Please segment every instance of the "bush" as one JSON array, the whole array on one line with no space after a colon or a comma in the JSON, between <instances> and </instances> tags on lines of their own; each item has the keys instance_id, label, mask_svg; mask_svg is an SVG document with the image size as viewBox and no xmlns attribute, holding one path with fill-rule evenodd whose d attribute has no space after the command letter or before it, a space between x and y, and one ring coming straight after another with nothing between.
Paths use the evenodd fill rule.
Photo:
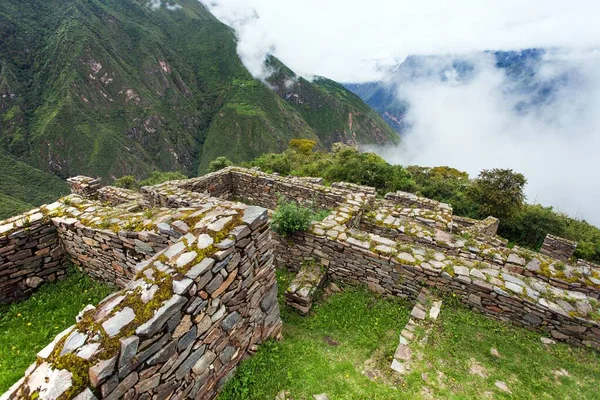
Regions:
<instances>
[{"instance_id":1,"label":"bush","mask_svg":"<svg viewBox=\"0 0 600 400\"><path fill-rule=\"evenodd\" d=\"M222 156L218 157L209 163L209 167L208 168L209 172L215 172L225 168L233 165L233 162L226 157Z\"/></svg>"},{"instance_id":2,"label":"bush","mask_svg":"<svg viewBox=\"0 0 600 400\"><path fill-rule=\"evenodd\" d=\"M130 175L129 175L121 177L115 180L113 185L117 187L118 187L131 190L137 190L138 188L138 184L134 177Z\"/></svg>"},{"instance_id":3,"label":"bush","mask_svg":"<svg viewBox=\"0 0 600 400\"><path fill-rule=\"evenodd\" d=\"M272 220L271 226L274 231L283 236L286 236L295 232L301 231L305 231L309 228L311 221L315 218L316 214L311 208L298 205L296 202L288 202L280 200L278 207L275 209Z\"/></svg>"}]
</instances>

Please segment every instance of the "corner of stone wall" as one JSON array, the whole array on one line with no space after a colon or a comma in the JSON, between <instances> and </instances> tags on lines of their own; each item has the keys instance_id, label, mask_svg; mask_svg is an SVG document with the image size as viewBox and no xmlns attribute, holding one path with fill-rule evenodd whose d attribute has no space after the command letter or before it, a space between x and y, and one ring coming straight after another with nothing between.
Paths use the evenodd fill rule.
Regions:
<instances>
[{"instance_id":1,"label":"corner of stone wall","mask_svg":"<svg viewBox=\"0 0 600 400\"><path fill-rule=\"evenodd\" d=\"M256 345L267 339L280 337L281 327L267 210L228 203L200 213L202 223L171 246L136 266L136 276L125 289L109 296L96 307L88 306L80 313L75 324L56 337L52 343L38 353L38 360L26 372L25 376L2 399L46 398L109 399L192 398L213 399L240 362L256 350Z\"/></svg>"},{"instance_id":2,"label":"corner of stone wall","mask_svg":"<svg viewBox=\"0 0 600 400\"><path fill-rule=\"evenodd\" d=\"M93 178L85 176L81 175L69 178L68 177L67 181L71 189L71 193L77 194L85 198L93 199L97 199L98 191L102 185L100 184L101 178Z\"/></svg>"},{"instance_id":3,"label":"corner of stone wall","mask_svg":"<svg viewBox=\"0 0 600 400\"><path fill-rule=\"evenodd\" d=\"M565 261L573 257L575 251L577 247L577 242L566 239L549 234L548 233L539 252L560 260Z\"/></svg>"},{"instance_id":4,"label":"corner of stone wall","mask_svg":"<svg viewBox=\"0 0 600 400\"><path fill-rule=\"evenodd\" d=\"M0 303L8 303L25 299L36 289L46 282L52 282L65 275L68 262L67 255L59 239L57 230L45 213L43 209L51 206L42 206L42 207L0 222Z\"/></svg>"}]
</instances>

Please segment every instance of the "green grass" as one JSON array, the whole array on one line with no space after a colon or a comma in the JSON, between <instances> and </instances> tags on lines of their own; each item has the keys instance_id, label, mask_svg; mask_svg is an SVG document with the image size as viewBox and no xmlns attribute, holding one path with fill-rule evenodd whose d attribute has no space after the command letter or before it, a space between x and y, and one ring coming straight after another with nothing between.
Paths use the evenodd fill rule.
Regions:
<instances>
[{"instance_id":1,"label":"green grass","mask_svg":"<svg viewBox=\"0 0 600 400\"><path fill-rule=\"evenodd\" d=\"M115 289L111 286L93 281L82 273L73 273L65 279L55 283L45 285L31 297L23 302L9 305L0 305L0 393L4 392L15 382L22 377L27 367L36 360L36 354L49 343L59 333L71 325L75 323L75 316L88 304L96 304Z\"/></svg>"},{"instance_id":2,"label":"green grass","mask_svg":"<svg viewBox=\"0 0 600 400\"><path fill-rule=\"evenodd\" d=\"M272 399L282 390L289 391L288 398L299 399L311 399L314 394L327 393L331 400L346 399L416 399L426 398L475 399L487 398L544 399L599 399L600 393L597 389L600 382L600 355L593 351L561 344L547 347L540 342L540 335L486 317L446 300L439 318L419 361L415 356L411 373L403 378L391 372L389 368L391 357L398 343L398 334L405 324L411 307L397 301L381 299L361 289L350 288L320 303L308 317L301 317L287 307L281 308L284 326L282 342L266 342L255 356L242 363L235 376L226 386L219 399ZM288 286L291 275L279 272L280 294ZM485 378L469 373L474 361L484 368ZM497 380L506 382L513 395L501 392L494 384ZM558 376L554 373L563 369L568 372L568 376ZM491 354L492 347L498 350L500 359Z\"/></svg>"}]
</instances>

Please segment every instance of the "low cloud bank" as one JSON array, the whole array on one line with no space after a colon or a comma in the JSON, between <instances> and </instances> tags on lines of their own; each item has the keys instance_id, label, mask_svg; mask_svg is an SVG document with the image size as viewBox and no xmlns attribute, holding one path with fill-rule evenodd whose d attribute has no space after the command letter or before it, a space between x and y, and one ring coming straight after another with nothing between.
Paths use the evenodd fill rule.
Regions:
<instances>
[{"instance_id":1,"label":"low cloud bank","mask_svg":"<svg viewBox=\"0 0 600 400\"><path fill-rule=\"evenodd\" d=\"M429 166L446 165L466 171L474 177L483 168L511 168L526 175L529 182L526 189L528 202L554 206L558 210L600 226L600 209L597 205L600 198L600 99L600 55L595 52L548 55L531 82L517 82L507 79L504 71L496 68L491 55L472 56L475 66L474 77L465 81L451 79L458 74L446 70L449 79L439 80L436 75L410 82L389 77L389 84L395 87L400 98L408 100L410 106L407 117L412 126L399 147L373 149L393 163ZM569 81L565 85L556 84L556 92L548 100L519 112L516 107L527 99L528 94L524 94L515 88L525 83L532 85L540 84L558 77L565 77Z\"/></svg>"}]
</instances>

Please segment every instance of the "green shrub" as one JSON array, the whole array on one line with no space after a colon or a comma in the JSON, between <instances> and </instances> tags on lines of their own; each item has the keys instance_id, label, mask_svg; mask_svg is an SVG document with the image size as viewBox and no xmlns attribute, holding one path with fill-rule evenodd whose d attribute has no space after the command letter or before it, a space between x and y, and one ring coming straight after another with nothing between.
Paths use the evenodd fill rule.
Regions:
<instances>
[{"instance_id":1,"label":"green shrub","mask_svg":"<svg viewBox=\"0 0 600 400\"><path fill-rule=\"evenodd\" d=\"M311 208L298 205L296 202L292 202L280 201L278 206L275 210L272 219L272 229L280 235L285 236L298 231L306 231L309 227L312 220L315 219L316 214Z\"/></svg>"},{"instance_id":2,"label":"green shrub","mask_svg":"<svg viewBox=\"0 0 600 400\"><path fill-rule=\"evenodd\" d=\"M209 163L209 172L215 172L225 168L233 165L233 162L226 157L222 156L218 157Z\"/></svg>"},{"instance_id":3,"label":"green shrub","mask_svg":"<svg viewBox=\"0 0 600 400\"><path fill-rule=\"evenodd\" d=\"M115 180L113 185L117 187L118 187L131 190L137 190L138 188L138 184L134 177L130 175L129 175L121 177Z\"/></svg>"}]
</instances>

